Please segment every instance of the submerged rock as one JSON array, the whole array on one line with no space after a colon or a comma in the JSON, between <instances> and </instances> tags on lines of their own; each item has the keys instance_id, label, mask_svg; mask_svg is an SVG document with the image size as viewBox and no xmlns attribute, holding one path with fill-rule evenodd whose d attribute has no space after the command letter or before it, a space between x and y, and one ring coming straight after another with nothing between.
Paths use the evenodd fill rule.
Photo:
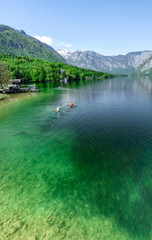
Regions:
<instances>
[{"instance_id":1,"label":"submerged rock","mask_svg":"<svg viewBox=\"0 0 152 240\"><path fill-rule=\"evenodd\" d=\"M37 237L35 236L31 236L31 238L30 236L28 240L37 240Z\"/></svg>"},{"instance_id":2,"label":"submerged rock","mask_svg":"<svg viewBox=\"0 0 152 240\"><path fill-rule=\"evenodd\" d=\"M10 234L13 234L22 228L23 224L22 222L17 222L17 224L16 222L10 231Z\"/></svg>"}]
</instances>

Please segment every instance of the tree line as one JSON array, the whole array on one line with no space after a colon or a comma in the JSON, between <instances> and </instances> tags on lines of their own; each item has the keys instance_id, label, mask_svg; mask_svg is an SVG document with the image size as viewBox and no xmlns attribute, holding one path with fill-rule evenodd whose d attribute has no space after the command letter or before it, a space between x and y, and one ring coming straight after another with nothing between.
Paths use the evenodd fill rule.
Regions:
<instances>
[{"instance_id":1,"label":"tree line","mask_svg":"<svg viewBox=\"0 0 152 240\"><path fill-rule=\"evenodd\" d=\"M111 78L115 76L114 74L110 74L101 72L94 71L89 69L83 69L78 67L72 66L62 63L57 63L51 62L44 60L38 59L22 56L8 55L4 54L0 54L0 65L2 69L3 67L3 71L0 70L0 74L3 72L7 72L7 74L4 74L8 80L8 76L9 77L13 79L21 79L25 82L35 82L56 81L66 79L69 81L76 81L90 79L102 79ZM8 73L9 70L10 76ZM4 76L3 79L5 78Z\"/></svg>"}]
</instances>

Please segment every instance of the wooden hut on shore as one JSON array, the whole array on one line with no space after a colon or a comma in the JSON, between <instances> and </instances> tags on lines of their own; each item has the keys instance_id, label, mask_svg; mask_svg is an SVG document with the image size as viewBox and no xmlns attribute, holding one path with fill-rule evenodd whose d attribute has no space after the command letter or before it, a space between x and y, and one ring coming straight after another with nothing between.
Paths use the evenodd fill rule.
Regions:
<instances>
[{"instance_id":1,"label":"wooden hut on shore","mask_svg":"<svg viewBox=\"0 0 152 240\"><path fill-rule=\"evenodd\" d=\"M14 79L13 78L12 83L16 85L21 85L22 81L22 79Z\"/></svg>"},{"instance_id":2,"label":"wooden hut on shore","mask_svg":"<svg viewBox=\"0 0 152 240\"><path fill-rule=\"evenodd\" d=\"M38 92L39 90L38 86L37 88L35 84L31 85L21 85L22 81L22 79L12 79L14 80L9 80L9 81L11 84L6 87L8 88L4 89L0 89L0 93L6 93L10 94L15 93L33 92Z\"/></svg>"}]
</instances>

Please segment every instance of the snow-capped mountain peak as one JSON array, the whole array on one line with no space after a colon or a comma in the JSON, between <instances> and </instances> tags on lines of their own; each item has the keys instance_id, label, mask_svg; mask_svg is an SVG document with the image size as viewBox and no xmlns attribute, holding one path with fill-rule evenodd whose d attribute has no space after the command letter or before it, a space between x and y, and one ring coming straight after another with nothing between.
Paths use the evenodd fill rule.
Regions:
<instances>
[{"instance_id":1,"label":"snow-capped mountain peak","mask_svg":"<svg viewBox=\"0 0 152 240\"><path fill-rule=\"evenodd\" d=\"M93 51L81 51L67 50L63 49L58 51L58 53L64 57L69 64L77 66L82 68L86 68L99 71L113 73L127 73L125 74L130 73L135 71L146 61L151 58L152 58L152 51L145 51L131 52L125 55L110 56L102 55Z\"/></svg>"}]
</instances>

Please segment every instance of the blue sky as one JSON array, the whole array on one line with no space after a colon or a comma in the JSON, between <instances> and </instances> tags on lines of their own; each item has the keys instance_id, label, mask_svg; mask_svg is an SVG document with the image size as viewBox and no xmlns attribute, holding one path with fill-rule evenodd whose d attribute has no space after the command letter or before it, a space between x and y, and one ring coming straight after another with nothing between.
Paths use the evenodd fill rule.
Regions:
<instances>
[{"instance_id":1,"label":"blue sky","mask_svg":"<svg viewBox=\"0 0 152 240\"><path fill-rule=\"evenodd\" d=\"M77 1L71 0L24 0L7 0L1 1L0 14L0 23L10 26L17 29L23 29L28 34L32 36L36 36L52 45L56 49L64 48L78 50L92 50L102 54L112 55L125 54L132 51L145 50L152 50L152 1L148 0L123 0L75 0Z\"/></svg>"}]
</instances>

